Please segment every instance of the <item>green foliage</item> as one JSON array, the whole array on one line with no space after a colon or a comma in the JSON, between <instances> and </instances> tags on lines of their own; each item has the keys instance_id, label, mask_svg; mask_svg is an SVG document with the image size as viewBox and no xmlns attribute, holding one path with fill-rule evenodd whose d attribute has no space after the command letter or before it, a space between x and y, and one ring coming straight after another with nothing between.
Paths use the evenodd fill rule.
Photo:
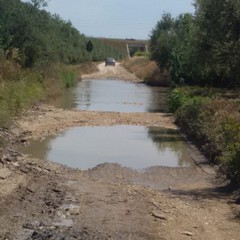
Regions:
<instances>
[{"instance_id":1,"label":"green foliage","mask_svg":"<svg viewBox=\"0 0 240 240\"><path fill-rule=\"evenodd\" d=\"M196 11L195 15L185 14L173 19L170 14L164 14L162 18L153 30L151 35L150 44L152 59L156 61L160 67L164 67L171 73L172 79L175 83L179 84L180 79L183 79L185 83L192 85L223 87L233 88L240 85L240 43L239 39L240 11L240 0L195 0Z\"/></svg>"},{"instance_id":2,"label":"green foliage","mask_svg":"<svg viewBox=\"0 0 240 240\"><path fill-rule=\"evenodd\" d=\"M95 48L89 53L86 49L86 45L89 40L82 34L72 26L71 22L62 20L58 15L53 15L40 8L45 5L46 1L42 0L34 0L30 3L24 3L19 0L0 0L0 47L6 52L12 49L17 49L19 54L17 62L23 66L28 67L45 65L54 62L59 62L67 64L74 64L93 60L96 61L104 60L107 56L111 56L117 59L120 57L120 53L115 49L104 44L97 39L91 40Z\"/></svg>"},{"instance_id":3,"label":"green foliage","mask_svg":"<svg viewBox=\"0 0 240 240\"><path fill-rule=\"evenodd\" d=\"M46 7L47 6L47 2L44 0L31 0L32 4L36 7L38 8L42 7Z\"/></svg>"},{"instance_id":4,"label":"green foliage","mask_svg":"<svg viewBox=\"0 0 240 240\"><path fill-rule=\"evenodd\" d=\"M240 152L240 123L239 100L227 100L221 97L222 92L217 92L217 89L208 90L205 88L178 88L173 90L173 94L169 95L174 97L180 95L180 99L184 99L180 106L178 97L177 100L178 107L175 113L176 121L181 127L200 147L211 161L220 163L228 176L228 177L234 181L240 181L240 160L239 156Z\"/></svg>"},{"instance_id":5,"label":"green foliage","mask_svg":"<svg viewBox=\"0 0 240 240\"><path fill-rule=\"evenodd\" d=\"M202 116L203 111L202 111L207 105L209 101L209 98L202 97L196 96L197 97L189 98L187 102L186 100L178 110L176 113L176 121L187 130L190 134L190 135L195 137L198 141L203 141L205 137L199 129L203 129L203 114Z\"/></svg>"},{"instance_id":6,"label":"green foliage","mask_svg":"<svg viewBox=\"0 0 240 240\"><path fill-rule=\"evenodd\" d=\"M239 68L240 60L240 48L239 35L240 13L240 2L237 0L196 0L196 23L199 29L198 34L198 44L199 58L202 70L202 75L212 81L213 84L222 87L233 87L240 84L240 72Z\"/></svg>"},{"instance_id":7,"label":"green foliage","mask_svg":"<svg viewBox=\"0 0 240 240\"><path fill-rule=\"evenodd\" d=\"M87 46L86 44L86 48L87 52L91 52L93 49L93 45L91 41L88 41Z\"/></svg>"},{"instance_id":8,"label":"green foliage","mask_svg":"<svg viewBox=\"0 0 240 240\"><path fill-rule=\"evenodd\" d=\"M3 83L0 89L0 127L5 126L10 123L11 117L19 113L24 109L28 107L43 96L43 89L41 83L41 77L39 74L29 71L19 71L14 74L10 75L10 81Z\"/></svg>"},{"instance_id":9,"label":"green foliage","mask_svg":"<svg viewBox=\"0 0 240 240\"><path fill-rule=\"evenodd\" d=\"M172 79L176 85L193 85L226 88L236 88L240 86L240 34L239 30L240 22L240 0L195 0L195 6L196 10L195 15L185 14L173 19L169 14L165 14L152 31L150 45L151 55L158 65L168 70L171 74ZM171 111L175 111L176 121L199 145L210 159L216 162L220 161L223 165L230 178L234 180L240 180L240 124L239 101L235 100L228 100L220 98L221 93L211 88L192 88L174 89L168 99L168 104Z\"/></svg>"},{"instance_id":10,"label":"green foliage","mask_svg":"<svg viewBox=\"0 0 240 240\"><path fill-rule=\"evenodd\" d=\"M171 16L170 14L164 14L162 18L157 24L155 28L156 29L153 29L150 41L150 47L152 59L156 61L159 65L160 68L169 68L171 51L172 47L174 44L174 20Z\"/></svg>"},{"instance_id":11,"label":"green foliage","mask_svg":"<svg viewBox=\"0 0 240 240\"><path fill-rule=\"evenodd\" d=\"M220 134L219 145L222 149L222 153L219 159L223 163L226 168L227 171L230 178L236 180L236 181L240 181L240 121L233 117L229 116L230 117L226 117L222 123L220 129Z\"/></svg>"},{"instance_id":12,"label":"green foliage","mask_svg":"<svg viewBox=\"0 0 240 240\"><path fill-rule=\"evenodd\" d=\"M187 97L186 93L185 93L179 89L176 89L172 90L167 98L167 104L170 112L175 112L187 101L188 97Z\"/></svg>"},{"instance_id":13,"label":"green foliage","mask_svg":"<svg viewBox=\"0 0 240 240\"><path fill-rule=\"evenodd\" d=\"M215 98L220 95L219 93L216 89L203 87L181 87L177 88L174 88L170 93L167 99L167 102L170 112L175 112L181 107L185 104L188 104L188 101L193 104L197 104L198 106L198 102L201 101L206 100L211 98L211 99Z\"/></svg>"},{"instance_id":14,"label":"green foliage","mask_svg":"<svg viewBox=\"0 0 240 240\"><path fill-rule=\"evenodd\" d=\"M106 59L106 57L112 57L116 59L121 59L122 57L122 56L121 52L120 52L113 47L107 45L101 41L95 38L92 38L91 41L94 47L90 55L91 59L89 60L96 61L102 61Z\"/></svg>"},{"instance_id":15,"label":"green foliage","mask_svg":"<svg viewBox=\"0 0 240 240\"><path fill-rule=\"evenodd\" d=\"M77 82L77 78L75 73L73 71L67 70L61 70L59 74L60 77L63 82L65 88L69 88L75 86L76 86Z\"/></svg>"}]
</instances>

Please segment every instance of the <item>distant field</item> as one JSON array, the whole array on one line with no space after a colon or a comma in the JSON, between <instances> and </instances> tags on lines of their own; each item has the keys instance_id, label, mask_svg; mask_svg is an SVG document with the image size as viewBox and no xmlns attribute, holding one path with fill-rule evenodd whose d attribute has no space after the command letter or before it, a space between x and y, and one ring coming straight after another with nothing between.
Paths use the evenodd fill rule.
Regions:
<instances>
[{"instance_id":1,"label":"distant field","mask_svg":"<svg viewBox=\"0 0 240 240\"><path fill-rule=\"evenodd\" d=\"M101 41L107 45L108 45L116 49L122 53L122 57L124 58L128 57L127 48L126 49L126 44L137 43L143 43L148 45L148 41L147 40L143 40L127 39L118 39L102 38L97 38Z\"/></svg>"}]
</instances>

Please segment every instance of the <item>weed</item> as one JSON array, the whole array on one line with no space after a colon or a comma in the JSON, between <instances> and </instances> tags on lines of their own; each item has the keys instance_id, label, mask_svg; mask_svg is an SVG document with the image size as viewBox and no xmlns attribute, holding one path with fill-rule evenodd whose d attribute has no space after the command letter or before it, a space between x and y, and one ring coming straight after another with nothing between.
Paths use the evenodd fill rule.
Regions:
<instances>
[{"instance_id":1,"label":"weed","mask_svg":"<svg viewBox=\"0 0 240 240\"><path fill-rule=\"evenodd\" d=\"M62 69L59 73L59 75L61 79L63 82L65 88L69 88L75 86L77 84L76 75L73 71L71 71L64 69L63 71Z\"/></svg>"}]
</instances>

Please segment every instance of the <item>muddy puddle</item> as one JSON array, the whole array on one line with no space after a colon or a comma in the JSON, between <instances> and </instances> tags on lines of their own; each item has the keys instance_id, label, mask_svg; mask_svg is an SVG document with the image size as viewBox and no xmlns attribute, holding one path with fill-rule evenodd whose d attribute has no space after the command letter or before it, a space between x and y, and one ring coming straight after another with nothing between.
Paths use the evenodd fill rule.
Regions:
<instances>
[{"instance_id":1,"label":"muddy puddle","mask_svg":"<svg viewBox=\"0 0 240 240\"><path fill-rule=\"evenodd\" d=\"M56 107L60 107L70 109L74 108L76 109L94 111L129 112L166 112L167 110L165 100L169 90L167 88L157 87L151 87L144 84L138 83L129 82L120 80L83 80L79 82L77 87L73 89L69 89L65 95L61 98L57 99L54 104Z\"/></svg>"},{"instance_id":2,"label":"muddy puddle","mask_svg":"<svg viewBox=\"0 0 240 240\"><path fill-rule=\"evenodd\" d=\"M24 147L21 151L34 157L53 161L74 168L85 169L93 168L102 163L117 163L124 167L135 169L144 169L153 166L180 167L190 167L194 165L190 155L190 151L186 142L177 130L173 130L156 127L128 126L112 126L110 127L83 127L73 128L64 132L57 136L51 136L40 142L36 141L31 142L28 147Z\"/></svg>"}]
</instances>

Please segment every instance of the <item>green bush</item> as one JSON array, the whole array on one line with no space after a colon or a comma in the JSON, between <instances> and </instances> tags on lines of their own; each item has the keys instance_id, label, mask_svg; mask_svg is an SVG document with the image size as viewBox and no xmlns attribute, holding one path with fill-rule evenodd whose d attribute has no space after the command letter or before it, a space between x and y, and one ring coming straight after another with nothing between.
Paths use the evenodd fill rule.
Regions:
<instances>
[{"instance_id":1,"label":"green bush","mask_svg":"<svg viewBox=\"0 0 240 240\"><path fill-rule=\"evenodd\" d=\"M65 88L69 88L75 86L76 86L77 83L77 79L76 74L72 71L68 70L64 69L66 70L61 70L59 74L60 77L63 83Z\"/></svg>"},{"instance_id":2,"label":"green bush","mask_svg":"<svg viewBox=\"0 0 240 240\"><path fill-rule=\"evenodd\" d=\"M188 100L188 97L186 93L180 89L174 88L176 89L173 89L167 98L167 104L170 112L175 112Z\"/></svg>"},{"instance_id":3,"label":"green bush","mask_svg":"<svg viewBox=\"0 0 240 240\"><path fill-rule=\"evenodd\" d=\"M231 100L213 96L221 95L216 93L216 90L208 92L203 89L197 89L185 88L183 89L174 89L173 92L174 97L172 101L178 107L175 113L176 122L185 132L200 148L206 155L210 161L220 164L229 178L234 181L240 181L240 121L239 102L235 99Z\"/></svg>"},{"instance_id":4,"label":"green bush","mask_svg":"<svg viewBox=\"0 0 240 240\"><path fill-rule=\"evenodd\" d=\"M223 123L221 124L220 133L220 138L219 145L220 145L222 149L222 153L219 159L223 164L224 168L225 167L229 177L235 181L240 181L240 121L233 117L227 117Z\"/></svg>"},{"instance_id":5,"label":"green bush","mask_svg":"<svg viewBox=\"0 0 240 240\"><path fill-rule=\"evenodd\" d=\"M181 105L176 113L176 122L182 126L190 135L195 137L197 141L202 141L206 138L203 129L204 131L204 125L203 127L204 122L204 118L203 109L207 106L209 99L209 98L198 97L194 97L187 100Z\"/></svg>"}]
</instances>

